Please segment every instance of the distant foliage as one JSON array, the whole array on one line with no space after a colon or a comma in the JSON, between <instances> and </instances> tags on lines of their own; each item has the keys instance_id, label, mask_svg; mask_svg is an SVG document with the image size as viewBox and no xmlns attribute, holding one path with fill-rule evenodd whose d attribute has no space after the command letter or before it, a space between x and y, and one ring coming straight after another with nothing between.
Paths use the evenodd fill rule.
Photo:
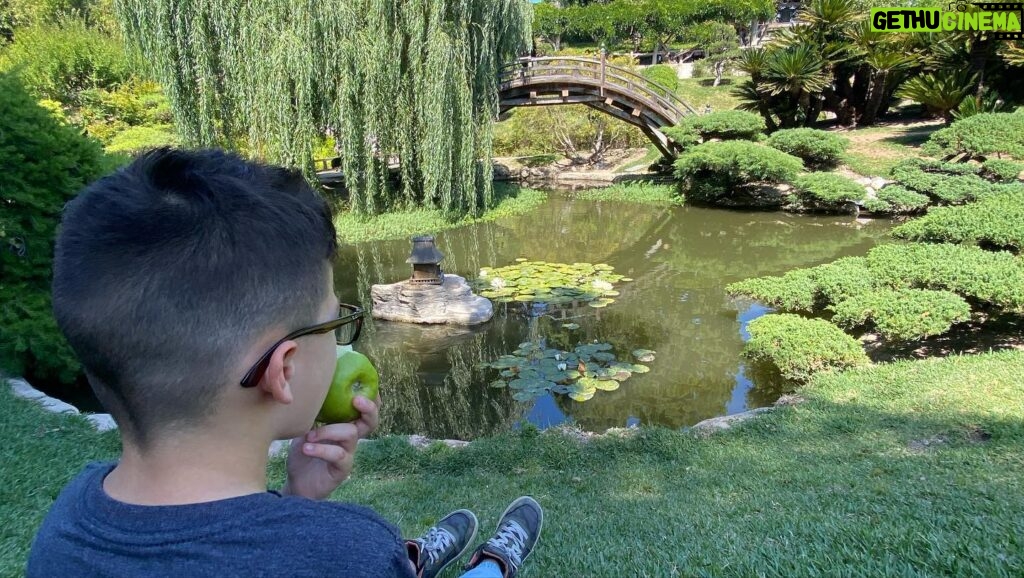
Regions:
<instances>
[{"instance_id":1,"label":"distant foliage","mask_svg":"<svg viewBox=\"0 0 1024 578\"><path fill-rule=\"evenodd\" d=\"M826 370L835 370L859 366L868 365L869 361L859 342L828 321L820 319L809 319L793 314L769 314L751 321L746 327L751 337L744 348L744 355L756 361L765 361L773 363L787 379L805 381L815 373Z\"/></svg>"},{"instance_id":2,"label":"distant foliage","mask_svg":"<svg viewBox=\"0 0 1024 578\"><path fill-rule=\"evenodd\" d=\"M1024 250L1024 190L1017 188L965 206L936 208L923 217L908 222L895 229L893 234L900 238L917 241L961 243L976 243L1019 251Z\"/></svg>"},{"instance_id":3,"label":"distant foliage","mask_svg":"<svg viewBox=\"0 0 1024 578\"><path fill-rule=\"evenodd\" d=\"M772 147L802 159L810 168L827 168L835 166L849 145L849 140L832 132L809 128L782 129L770 135L766 143Z\"/></svg>"},{"instance_id":4,"label":"distant foliage","mask_svg":"<svg viewBox=\"0 0 1024 578\"><path fill-rule=\"evenodd\" d=\"M725 141L700 144L682 154L674 163L676 176L686 182L696 199L713 200L746 185L757 183L775 184L793 180L803 167L800 159L764 145L742 141Z\"/></svg>"},{"instance_id":5,"label":"distant foliage","mask_svg":"<svg viewBox=\"0 0 1024 578\"><path fill-rule=\"evenodd\" d=\"M1003 182L1010 182L1019 180L1021 173L1024 172L1024 163L1005 159L989 159L983 163L983 169L986 176L994 181Z\"/></svg>"},{"instance_id":6,"label":"distant foliage","mask_svg":"<svg viewBox=\"0 0 1024 578\"><path fill-rule=\"evenodd\" d=\"M681 120L676 127L666 129L666 134L673 138L679 137L680 142L693 140L692 135L696 135L702 143L712 140L758 140L765 131L764 120L756 114L737 110L726 110L714 112L708 114L688 116Z\"/></svg>"},{"instance_id":7,"label":"distant foliage","mask_svg":"<svg viewBox=\"0 0 1024 578\"><path fill-rule=\"evenodd\" d=\"M913 340L946 333L953 324L967 321L970 317L970 305L961 297L953 292L917 289L884 289L859 294L841 302L836 307L832 321L841 327L851 329L869 324L874 326L883 337L889 340Z\"/></svg>"},{"instance_id":8,"label":"distant foliage","mask_svg":"<svg viewBox=\"0 0 1024 578\"><path fill-rule=\"evenodd\" d=\"M939 130L932 134L927 143L922 147L923 151L934 156L951 157L964 155L970 158L1000 157L1006 155L1017 158L1024 158L1024 113L987 113L974 115L955 122L948 127Z\"/></svg>"},{"instance_id":9,"label":"distant foliage","mask_svg":"<svg viewBox=\"0 0 1024 578\"><path fill-rule=\"evenodd\" d=\"M15 70L34 96L59 102L65 106L77 106L81 104L81 96L84 91L100 88L113 89L130 79L137 65L129 56L119 40L98 30L86 27L84 22L68 18L59 25L45 24L18 30L15 42L0 53L0 70Z\"/></svg>"},{"instance_id":10,"label":"distant foliage","mask_svg":"<svg viewBox=\"0 0 1024 578\"><path fill-rule=\"evenodd\" d=\"M672 66L661 64L644 67L641 71L642 76L674 92L676 91L679 85L677 72Z\"/></svg>"},{"instance_id":11,"label":"distant foliage","mask_svg":"<svg viewBox=\"0 0 1024 578\"><path fill-rule=\"evenodd\" d=\"M808 173L797 178L794 182L796 192L806 206L813 209L834 211L842 209L851 202L862 200L865 194L865 188L849 178L833 173Z\"/></svg>"},{"instance_id":12,"label":"distant foliage","mask_svg":"<svg viewBox=\"0 0 1024 578\"><path fill-rule=\"evenodd\" d=\"M63 206L86 184L101 175L108 167L99 144L82 136L78 130L61 122L38 104L14 75L0 72L0 158L4 159L4 170L0 171L0 333L0 368L12 375L23 375L30 379L72 381L78 376L79 366L72 352L59 332L52 315L50 299L51 272L55 234Z\"/></svg>"}]
</instances>

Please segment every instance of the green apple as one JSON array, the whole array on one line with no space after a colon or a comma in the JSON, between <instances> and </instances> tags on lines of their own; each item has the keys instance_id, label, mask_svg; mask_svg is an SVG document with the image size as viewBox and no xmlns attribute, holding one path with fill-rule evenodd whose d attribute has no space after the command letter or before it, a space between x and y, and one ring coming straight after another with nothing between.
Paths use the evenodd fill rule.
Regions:
<instances>
[{"instance_id":1,"label":"green apple","mask_svg":"<svg viewBox=\"0 0 1024 578\"><path fill-rule=\"evenodd\" d=\"M353 406L354 397L361 395L373 401L377 396L379 381L379 374L365 355L352 351L350 347L339 347L337 360L332 382L322 407L316 420L326 423L341 423L355 421L361 413Z\"/></svg>"}]
</instances>

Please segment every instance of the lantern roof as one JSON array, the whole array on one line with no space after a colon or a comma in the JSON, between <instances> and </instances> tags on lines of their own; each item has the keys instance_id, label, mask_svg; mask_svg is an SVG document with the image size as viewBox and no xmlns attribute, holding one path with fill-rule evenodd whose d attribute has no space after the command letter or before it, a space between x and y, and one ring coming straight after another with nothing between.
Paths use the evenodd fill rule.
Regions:
<instances>
[{"instance_id":1,"label":"lantern roof","mask_svg":"<svg viewBox=\"0 0 1024 578\"><path fill-rule=\"evenodd\" d=\"M428 235L426 236L419 236L411 238L413 244L411 256L405 261L414 265L429 264L438 264L446 257L435 247L435 237Z\"/></svg>"}]
</instances>

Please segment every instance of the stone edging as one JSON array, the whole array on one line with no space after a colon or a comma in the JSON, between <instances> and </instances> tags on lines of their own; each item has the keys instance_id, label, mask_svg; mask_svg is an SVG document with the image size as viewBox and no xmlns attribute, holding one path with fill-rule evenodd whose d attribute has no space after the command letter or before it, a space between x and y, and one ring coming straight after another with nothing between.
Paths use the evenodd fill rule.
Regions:
<instances>
[{"instance_id":1,"label":"stone edging","mask_svg":"<svg viewBox=\"0 0 1024 578\"><path fill-rule=\"evenodd\" d=\"M118 429L110 413L84 414L72 405L47 395L34 388L24 378L6 378L13 394L17 397L35 402L44 410L53 413L80 415L90 422L97 431L102 432ZM803 402L803 398L796 395L784 395L777 400L773 406L758 408L735 414L707 419L683 430L699 436L704 437L726 430L760 415L772 412L778 407L796 405ZM636 431L637 427L623 428L611 428L603 433L595 433L567 427L553 429L584 443L592 439L609 436L623 436L630 435ZM435 443L441 443L451 448L464 448L472 442L452 439L434 440L421 435L410 435L405 437L409 444L418 449L423 449ZM291 440L275 440L268 449L268 455L274 457L286 453ZM373 440L360 439L359 444L372 443Z\"/></svg>"}]
</instances>

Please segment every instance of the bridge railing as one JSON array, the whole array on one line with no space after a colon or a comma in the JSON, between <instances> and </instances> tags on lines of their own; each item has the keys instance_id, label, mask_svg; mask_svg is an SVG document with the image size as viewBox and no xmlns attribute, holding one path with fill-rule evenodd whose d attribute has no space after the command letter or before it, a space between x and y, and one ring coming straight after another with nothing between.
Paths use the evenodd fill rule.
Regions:
<instances>
[{"instance_id":1,"label":"bridge railing","mask_svg":"<svg viewBox=\"0 0 1024 578\"><path fill-rule=\"evenodd\" d=\"M501 69L499 75L499 82L503 87L518 84L525 84L535 78L565 76L592 79L602 88L606 86L623 89L655 104L676 118L671 119L674 123L687 114L697 114L694 109L675 95L673 91L628 69L608 64L606 60L598 60L576 57L538 57L534 58L521 58Z\"/></svg>"}]
</instances>

